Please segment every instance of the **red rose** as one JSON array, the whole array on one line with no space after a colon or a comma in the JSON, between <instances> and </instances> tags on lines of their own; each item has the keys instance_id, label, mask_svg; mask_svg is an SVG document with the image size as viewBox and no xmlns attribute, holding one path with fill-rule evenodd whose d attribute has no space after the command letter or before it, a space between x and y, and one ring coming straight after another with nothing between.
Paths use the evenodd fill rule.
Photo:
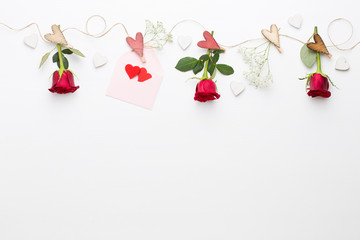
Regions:
<instances>
[{"instance_id":1,"label":"red rose","mask_svg":"<svg viewBox=\"0 0 360 240\"><path fill-rule=\"evenodd\" d=\"M196 87L196 91L195 95L194 100L202 102L210 101L211 100L215 100L219 98L220 98L220 96L217 92L215 83L210 79L204 79L199 82Z\"/></svg>"},{"instance_id":2,"label":"red rose","mask_svg":"<svg viewBox=\"0 0 360 240\"><path fill-rule=\"evenodd\" d=\"M329 86L329 82L327 78L322 75L318 73L315 73L315 74L311 76L309 83L308 94L307 92L308 96L314 97L318 97L328 98L331 96L331 92L329 90L328 92Z\"/></svg>"},{"instance_id":3,"label":"red rose","mask_svg":"<svg viewBox=\"0 0 360 240\"><path fill-rule=\"evenodd\" d=\"M72 93L76 91L79 87L80 86L75 86L74 82L74 78L72 73L68 70L64 70L59 80L59 71L55 71L53 75L53 82L52 86L49 90L50 92L55 93L61 94Z\"/></svg>"}]
</instances>

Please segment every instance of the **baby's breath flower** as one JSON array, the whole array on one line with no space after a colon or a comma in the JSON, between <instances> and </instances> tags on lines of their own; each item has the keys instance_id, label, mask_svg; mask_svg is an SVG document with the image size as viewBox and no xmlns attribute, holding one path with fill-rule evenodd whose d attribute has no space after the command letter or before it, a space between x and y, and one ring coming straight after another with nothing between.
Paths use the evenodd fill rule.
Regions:
<instances>
[{"instance_id":1,"label":"baby's breath flower","mask_svg":"<svg viewBox=\"0 0 360 240\"><path fill-rule=\"evenodd\" d=\"M147 37L150 39L146 42L146 45L153 48L162 49L164 45L168 42L172 42L172 35L171 33L167 33L165 27L164 29L163 23L158 21L156 27L151 21L147 20L146 21L146 28L144 36L144 38Z\"/></svg>"},{"instance_id":2,"label":"baby's breath flower","mask_svg":"<svg viewBox=\"0 0 360 240\"><path fill-rule=\"evenodd\" d=\"M257 49L265 44L261 44L260 46L252 48L246 48L240 47L239 51L242 56L244 61L249 67L249 71L243 73L244 77L249 81L249 83L257 88L269 87L273 81L271 72L269 66L269 58L270 42L264 50L259 50ZM262 72L265 65L267 63L268 70L267 74L263 75Z\"/></svg>"}]
</instances>

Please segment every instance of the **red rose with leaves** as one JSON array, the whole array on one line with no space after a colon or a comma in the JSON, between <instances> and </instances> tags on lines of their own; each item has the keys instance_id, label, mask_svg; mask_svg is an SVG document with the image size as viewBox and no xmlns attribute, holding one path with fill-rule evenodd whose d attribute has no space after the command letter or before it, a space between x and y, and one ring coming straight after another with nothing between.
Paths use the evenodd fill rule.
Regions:
<instances>
[{"instance_id":1,"label":"red rose with leaves","mask_svg":"<svg viewBox=\"0 0 360 240\"><path fill-rule=\"evenodd\" d=\"M53 73L53 78L52 87L48 90L53 93L63 94L72 93L76 91L80 86L75 86L73 74L70 70L68 70L69 66L69 62L65 55L69 55L73 54L73 53L82 57L86 57L78 50L70 47L58 25L53 25L52 28L53 34L47 34L43 37L49 41L56 44L56 47L52 50L44 55L42 58L39 68L44 64L49 57L52 52L56 49L58 51L53 55L52 60L55 64L56 62L59 69Z\"/></svg>"},{"instance_id":2,"label":"red rose with leaves","mask_svg":"<svg viewBox=\"0 0 360 240\"><path fill-rule=\"evenodd\" d=\"M302 48L307 47L307 51L316 51L317 72L310 74L304 78L300 78L300 80L307 79L306 88L308 96L315 97L319 97L328 98L331 96L331 92L329 90L329 82L335 87L336 87L332 82L329 77L329 76L323 73L321 67L321 62L320 53L326 54L329 58L332 55L328 51L323 41L318 33L317 26L314 30L313 36L315 40L315 43L308 43ZM302 59L305 64L309 67L312 65Z\"/></svg>"},{"instance_id":3,"label":"red rose with leaves","mask_svg":"<svg viewBox=\"0 0 360 240\"><path fill-rule=\"evenodd\" d=\"M200 41L198 44L199 47L204 48L208 50L206 54L202 55L199 59L191 57L187 57L180 59L175 68L178 70L183 72L192 71L195 75L204 70L203 76L201 78L195 77L192 79L198 79L199 81L196 87L196 91L195 95L194 100L201 102L205 102L218 99L221 97L217 92L217 88L215 83L213 80L217 72L218 71L224 75L230 75L234 73L233 68L227 65L223 64L217 64L221 54L225 52L223 48L222 50L213 37L213 33L210 34L209 32L205 31L204 34L205 41Z\"/></svg>"}]
</instances>

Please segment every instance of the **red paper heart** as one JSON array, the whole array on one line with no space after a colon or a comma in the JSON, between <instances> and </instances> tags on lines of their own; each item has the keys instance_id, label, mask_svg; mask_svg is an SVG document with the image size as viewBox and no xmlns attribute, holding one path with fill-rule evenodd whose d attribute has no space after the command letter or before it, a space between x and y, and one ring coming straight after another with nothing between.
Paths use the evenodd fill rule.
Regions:
<instances>
[{"instance_id":1,"label":"red paper heart","mask_svg":"<svg viewBox=\"0 0 360 240\"><path fill-rule=\"evenodd\" d=\"M144 45L143 40L143 36L141 32L138 32L136 35L136 40L130 37L127 37L126 40L128 44L135 52L137 54L141 57L143 57L143 51Z\"/></svg>"},{"instance_id":2,"label":"red paper heart","mask_svg":"<svg viewBox=\"0 0 360 240\"><path fill-rule=\"evenodd\" d=\"M128 64L125 66L125 70L129 77L131 79L138 75L140 72L140 67L136 66L135 67L130 64Z\"/></svg>"},{"instance_id":3,"label":"red paper heart","mask_svg":"<svg viewBox=\"0 0 360 240\"><path fill-rule=\"evenodd\" d=\"M152 76L149 72L148 74L147 71L145 68L141 68L140 71L138 79L139 82L143 82L148 80L152 78Z\"/></svg>"},{"instance_id":4,"label":"red paper heart","mask_svg":"<svg viewBox=\"0 0 360 240\"><path fill-rule=\"evenodd\" d=\"M199 41L197 45L201 48L210 49L217 50L215 49L220 49L220 47L216 41L213 37L208 31L204 31L203 35L205 39L205 41Z\"/></svg>"}]
</instances>

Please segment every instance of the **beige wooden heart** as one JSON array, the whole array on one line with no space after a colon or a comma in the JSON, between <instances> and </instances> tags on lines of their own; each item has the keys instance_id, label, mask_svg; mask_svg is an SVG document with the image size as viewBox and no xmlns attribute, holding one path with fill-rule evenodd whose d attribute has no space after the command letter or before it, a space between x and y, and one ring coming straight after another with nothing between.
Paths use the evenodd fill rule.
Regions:
<instances>
[{"instance_id":1,"label":"beige wooden heart","mask_svg":"<svg viewBox=\"0 0 360 240\"><path fill-rule=\"evenodd\" d=\"M264 28L261 32L264 37L268 40L275 45L275 46L280 53L282 52L282 50L280 46L280 42L279 33L277 26L274 24L272 24L269 31L265 29Z\"/></svg>"},{"instance_id":2,"label":"beige wooden heart","mask_svg":"<svg viewBox=\"0 0 360 240\"><path fill-rule=\"evenodd\" d=\"M69 45L68 44L63 34L58 25L52 25L52 30L53 34L47 34L44 36L46 40L47 40L53 43L60 44L65 46Z\"/></svg>"}]
</instances>

